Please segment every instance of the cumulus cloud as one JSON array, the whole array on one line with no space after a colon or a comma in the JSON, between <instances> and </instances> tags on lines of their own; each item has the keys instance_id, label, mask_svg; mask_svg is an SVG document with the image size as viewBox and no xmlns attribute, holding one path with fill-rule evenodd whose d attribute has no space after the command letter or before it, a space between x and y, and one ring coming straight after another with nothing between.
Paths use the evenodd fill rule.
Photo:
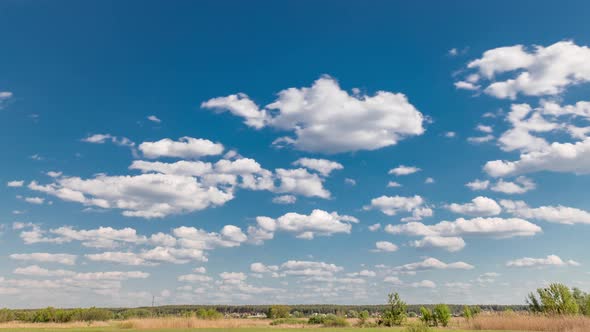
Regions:
<instances>
[{"instance_id":1,"label":"cumulus cloud","mask_svg":"<svg viewBox=\"0 0 590 332\"><path fill-rule=\"evenodd\" d=\"M344 168L340 163L324 159L300 158L292 164L296 166L301 166L311 170L316 171L323 176L329 176L332 171L336 170L340 170Z\"/></svg>"},{"instance_id":2,"label":"cumulus cloud","mask_svg":"<svg viewBox=\"0 0 590 332\"><path fill-rule=\"evenodd\" d=\"M466 184L467 187L474 191L483 190L484 190L488 189L490 182L489 180L479 180L477 179L473 181Z\"/></svg>"},{"instance_id":3,"label":"cumulus cloud","mask_svg":"<svg viewBox=\"0 0 590 332\"><path fill-rule=\"evenodd\" d=\"M31 261L41 262L46 263L57 263L67 265L74 265L76 261L77 257L76 255L58 253L60 254L46 253L31 253L27 254L11 254L9 257L14 260Z\"/></svg>"},{"instance_id":4,"label":"cumulus cloud","mask_svg":"<svg viewBox=\"0 0 590 332\"><path fill-rule=\"evenodd\" d=\"M280 195L282 196L277 196L272 199L272 202L276 204L293 204L295 203L297 199L295 196L291 195Z\"/></svg>"},{"instance_id":5,"label":"cumulus cloud","mask_svg":"<svg viewBox=\"0 0 590 332\"><path fill-rule=\"evenodd\" d=\"M414 271L418 272L421 271L447 269L472 270L475 267L467 263L461 261L450 263L445 263L435 258L429 257L421 261L407 264L399 266L393 268L394 271L406 272L410 271Z\"/></svg>"},{"instance_id":6,"label":"cumulus cloud","mask_svg":"<svg viewBox=\"0 0 590 332\"><path fill-rule=\"evenodd\" d=\"M501 213L501 208L496 201L490 198L482 196L478 196L469 203L461 204L453 203L446 206L449 210L455 213L478 217L491 216L497 215Z\"/></svg>"},{"instance_id":7,"label":"cumulus cloud","mask_svg":"<svg viewBox=\"0 0 590 332\"><path fill-rule=\"evenodd\" d=\"M22 187L24 185L24 181L22 180L13 180L15 181L10 181L6 183L7 187Z\"/></svg>"},{"instance_id":8,"label":"cumulus cloud","mask_svg":"<svg viewBox=\"0 0 590 332\"><path fill-rule=\"evenodd\" d=\"M513 161L496 160L487 162L484 167L485 172L493 177L512 176L541 171L562 172L580 174L586 174L590 173L590 137L575 143L560 143L556 142L551 144L545 149L521 154L519 160Z\"/></svg>"},{"instance_id":9,"label":"cumulus cloud","mask_svg":"<svg viewBox=\"0 0 590 332\"><path fill-rule=\"evenodd\" d=\"M193 159L197 159L206 156L212 156L219 155L223 152L224 148L222 144L213 142L209 140L190 137L180 137L179 141L174 141L168 138L153 142L144 142L140 144L138 148L143 154L147 158L153 159L163 157L167 157Z\"/></svg>"},{"instance_id":10,"label":"cumulus cloud","mask_svg":"<svg viewBox=\"0 0 590 332\"><path fill-rule=\"evenodd\" d=\"M147 118L149 121L157 123L161 123L161 118L160 120L157 116L153 115L149 115Z\"/></svg>"},{"instance_id":11,"label":"cumulus cloud","mask_svg":"<svg viewBox=\"0 0 590 332\"><path fill-rule=\"evenodd\" d=\"M276 231L280 231L294 233L298 238L305 239L312 239L316 236L329 236L339 233L350 233L352 227L351 223L358 223L358 219L354 217L345 215L340 215L335 212L329 213L319 209L315 209L308 215L291 212L284 215L276 219L262 216L256 218L257 225L249 227L248 232L252 240L259 243L267 239L271 239Z\"/></svg>"},{"instance_id":12,"label":"cumulus cloud","mask_svg":"<svg viewBox=\"0 0 590 332\"><path fill-rule=\"evenodd\" d=\"M397 167L390 170L389 170L388 174L395 174L393 175L400 176L409 175L420 171L421 169L417 167L401 165Z\"/></svg>"},{"instance_id":13,"label":"cumulus cloud","mask_svg":"<svg viewBox=\"0 0 590 332\"><path fill-rule=\"evenodd\" d=\"M559 256L555 255L549 255L545 258L534 258L526 257L519 259L508 261L505 266L512 267L533 267L556 266L579 266L580 264L573 260L563 261Z\"/></svg>"},{"instance_id":14,"label":"cumulus cloud","mask_svg":"<svg viewBox=\"0 0 590 332\"><path fill-rule=\"evenodd\" d=\"M416 240L409 242L410 246L418 248L431 248L442 249L446 250L450 252L454 252L462 250L466 245L464 240L460 237L429 236L426 236L420 240Z\"/></svg>"},{"instance_id":15,"label":"cumulus cloud","mask_svg":"<svg viewBox=\"0 0 590 332\"><path fill-rule=\"evenodd\" d=\"M417 195L409 197L399 196L382 196L372 199L370 204L363 207L366 210L372 210L376 209L389 216L393 216L401 212L408 212L413 215L401 219L401 221L413 221L420 220L424 217L428 217L433 215L432 209L424 205L425 202L421 196Z\"/></svg>"},{"instance_id":16,"label":"cumulus cloud","mask_svg":"<svg viewBox=\"0 0 590 332\"><path fill-rule=\"evenodd\" d=\"M471 219L459 218L454 221L443 221L437 224L432 225L428 225L418 222L414 222L398 225L387 225L385 231L392 234L402 234L412 236L485 236L496 238L507 238L521 236L533 236L543 230L540 227L523 219L517 218L501 218L497 217L485 218L480 217Z\"/></svg>"},{"instance_id":17,"label":"cumulus cloud","mask_svg":"<svg viewBox=\"0 0 590 332\"><path fill-rule=\"evenodd\" d=\"M386 241L379 241L375 243L375 249L372 250L375 252L394 252L398 250L398 246L390 242Z\"/></svg>"},{"instance_id":18,"label":"cumulus cloud","mask_svg":"<svg viewBox=\"0 0 590 332\"><path fill-rule=\"evenodd\" d=\"M522 45L495 48L485 52L481 58L472 61L466 66L470 69L476 70L479 74L478 79L470 83L486 82L485 93L498 98L515 99L519 94L529 96L555 95L561 93L568 87L590 81L590 49L586 46L580 46L571 41L560 41L546 47L542 46L536 46L529 50ZM504 80L497 80L498 74L514 75Z\"/></svg>"},{"instance_id":19,"label":"cumulus cloud","mask_svg":"<svg viewBox=\"0 0 590 332\"><path fill-rule=\"evenodd\" d=\"M546 221L554 223L571 225L574 224L590 224L590 212L581 209L559 205L557 206L542 206L535 208L530 207L523 201L500 200L500 203L507 212L519 217Z\"/></svg>"},{"instance_id":20,"label":"cumulus cloud","mask_svg":"<svg viewBox=\"0 0 590 332\"><path fill-rule=\"evenodd\" d=\"M57 269L59 270L51 270L40 267L36 265L32 265L24 268L16 268L13 272L14 274L39 277L69 277L78 280L117 280L140 279L148 278L151 274L141 271L118 271L96 272L78 272L67 270Z\"/></svg>"},{"instance_id":21,"label":"cumulus cloud","mask_svg":"<svg viewBox=\"0 0 590 332\"><path fill-rule=\"evenodd\" d=\"M373 96L355 94L351 95L342 89L335 80L329 77L321 77L311 87L291 88L279 92L277 100L261 109L244 94L239 94L215 98L202 103L201 107L220 111L226 110L245 119L246 125L259 129L263 127L271 127L285 131L293 131L295 135L279 138L274 144L291 144L298 150L314 152L337 153L364 150L374 150L397 144L401 140L409 136L421 135L424 131L423 125L424 117L407 99L404 94L379 91ZM340 139L347 136L346 140Z\"/></svg>"},{"instance_id":22,"label":"cumulus cloud","mask_svg":"<svg viewBox=\"0 0 590 332\"><path fill-rule=\"evenodd\" d=\"M381 224L379 223L375 223L375 224L368 226L368 229L372 232L374 232L380 229L381 228Z\"/></svg>"}]
</instances>

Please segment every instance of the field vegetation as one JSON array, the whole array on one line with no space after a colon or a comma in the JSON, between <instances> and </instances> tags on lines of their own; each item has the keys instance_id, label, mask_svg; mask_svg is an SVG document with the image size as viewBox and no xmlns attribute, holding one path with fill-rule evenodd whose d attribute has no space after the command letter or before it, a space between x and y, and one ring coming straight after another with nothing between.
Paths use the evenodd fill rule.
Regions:
<instances>
[{"instance_id":1,"label":"field vegetation","mask_svg":"<svg viewBox=\"0 0 590 332\"><path fill-rule=\"evenodd\" d=\"M530 331L583 332L590 331L590 295L576 288L571 289L562 284L552 284L547 287L538 289L527 296L527 306L463 306L442 304L418 306L408 306L397 293L388 294L387 304L380 306L337 306L333 305L305 306L272 305L268 306L175 306L125 309L93 308L58 309L50 307L36 310L22 310L0 309L0 328L4 331L33 331L39 329L43 331L121 331L145 330L162 331L178 331L190 329L224 328L241 328L243 332L250 329L254 332L263 328L284 329L304 328L308 330L337 328L341 331L360 328L367 330L386 328L397 331L412 332L425 332L440 329L451 329L455 331Z\"/></svg>"}]
</instances>

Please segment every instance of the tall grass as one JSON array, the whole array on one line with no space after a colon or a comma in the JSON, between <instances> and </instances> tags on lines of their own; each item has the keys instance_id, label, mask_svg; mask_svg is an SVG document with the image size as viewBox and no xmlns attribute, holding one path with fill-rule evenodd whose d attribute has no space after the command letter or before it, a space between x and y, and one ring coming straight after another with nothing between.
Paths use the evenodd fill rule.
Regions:
<instances>
[{"instance_id":1,"label":"tall grass","mask_svg":"<svg viewBox=\"0 0 590 332\"><path fill-rule=\"evenodd\" d=\"M221 319L217 320L201 319L194 317L165 317L161 318L152 318L130 319L119 323L126 328L145 329L157 329L192 328L228 328L251 327L268 327L270 323L270 320L255 319Z\"/></svg>"},{"instance_id":2,"label":"tall grass","mask_svg":"<svg viewBox=\"0 0 590 332\"><path fill-rule=\"evenodd\" d=\"M580 316L550 316L522 313L491 313L489 314L482 314L470 320L458 320L459 326L466 329L479 330L504 330L556 332L586 332L590 331L590 317Z\"/></svg>"}]
</instances>

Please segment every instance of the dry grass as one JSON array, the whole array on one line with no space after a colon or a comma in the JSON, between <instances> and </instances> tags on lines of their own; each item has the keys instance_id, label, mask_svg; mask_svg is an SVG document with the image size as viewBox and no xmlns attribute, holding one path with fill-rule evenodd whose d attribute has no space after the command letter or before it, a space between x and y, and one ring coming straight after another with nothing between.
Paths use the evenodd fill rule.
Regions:
<instances>
[{"instance_id":1,"label":"dry grass","mask_svg":"<svg viewBox=\"0 0 590 332\"><path fill-rule=\"evenodd\" d=\"M63 328L65 329L70 328L74 328L97 327L107 327L112 325L108 322L80 322L58 323L31 323L16 321L12 322L8 322L0 323L0 329L21 329L44 328L52 328L50 329Z\"/></svg>"},{"instance_id":2,"label":"dry grass","mask_svg":"<svg viewBox=\"0 0 590 332\"><path fill-rule=\"evenodd\" d=\"M464 320L457 320L458 326L465 329L480 330L503 330L557 332L586 332L590 331L590 318L582 316L548 316L527 314L507 313L499 313L495 314L482 314L473 319L468 321Z\"/></svg>"},{"instance_id":3,"label":"dry grass","mask_svg":"<svg viewBox=\"0 0 590 332\"><path fill-rule=\"evenodd\" d=\"M230 319L206 320L192 317L188 318L180 317L166 317L164 318L152 318L130 319L118 323L119 326L124 326L127 328L143 329L190 328L237 328L260 327L269 327L271 320L263 319Z\"/></svg>"}]
</instances>

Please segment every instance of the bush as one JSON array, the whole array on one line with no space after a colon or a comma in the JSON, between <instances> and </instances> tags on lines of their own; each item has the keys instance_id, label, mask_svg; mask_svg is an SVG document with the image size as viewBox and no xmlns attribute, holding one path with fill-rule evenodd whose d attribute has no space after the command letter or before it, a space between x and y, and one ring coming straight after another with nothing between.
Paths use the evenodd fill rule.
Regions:
<instances>
[{"instance_id":1,"label":"bush","mask_svg":"<svg viewBox=\"0 0 590 332\"><path fill-rule=\"evenodd\" d=\"M568 287L559 283L552 283L546 288L538 288L537 291L538 297L533 293L528 294L527 302L530 310L534 312L540 312L552 315L574 315L579 313L579 306L574 296Z\"/></svg>"},{"instance_id":2,"label":"bush","mask_svg":"<svg viewBox=\"0 0 590 332\"><path fill-rule=\"evenodd\" d=\"M327 314L329 315L318 315L310 317L308 321L308 324L321 324L327 327L344 327L349 326L349 324L346 320L345 318L331 314Z\"/></svg>"},{"instance_id":3,"label":"bush","mask_svg":"<svg viewBox=\"0 0 590 332\"><path fill-rule=\"evenodd\" d=\"M269 308L269 309L267 313L267 317L271 319L285 318L289 317L291 309L290 307L282 305L274 305Z\"/></svg>"},{"instance_id":4,"label":"bush","mask_svg":"<svg viewBox=\"0 0 590 332\"><path fill-rule=\"evenodd\" d=\"M358 320L358 325L362 327L367 325L367 320L369 319L370 315L368 311L366 310L362 310L364 311L359 312L358 316L359 322Z\"/></svg>"},{"instance_id":5,"label":"bush","mask_svg":"<svg viewBox=\"0 0 590 332\"><path fill-rule=\"evenodd\" d=\"M446 304L439 304L434 307L432 315L433 315L436 322L435 325L438 326L438 323L439 324L445 327L448 326L451 316L451 312L449 308Z\"/></svg>"},{"instance_id":6,"label":"bush","mask_svg":"<svg viewBox=\"0 0 590 332\"><path fill-rule=\"evenodd\" d=\"M201 308L196 311L196 317L202 319L214 320L223 318L223 314L214 309L207 309Z\"/></svg>"},{"instance_id":7,"label":"bush","mask_svg":"<svg viewBox=\"0 0 590 332\"><path fill-rule=\"evenodd\" d=\"M300 319L294 318L281 318L279 319L275 319L269 324L274 326L277 325L290 325L305 324L306 322Z\"/></svg>"},{"instance_id":8,"label":"bush","mask_svg":"<svg viewBox=\"0 0 590 332\"><path fill-rule=\"evenodd\" d=\"M118 314L118 318L126 319L133 318L144 318L151 317L152 315L152 311L147 309L128 309L123 311Z\"/></svg>"},{"instance_id":9,"label":"bush","mask_svg":"<svg viewBox=\"0 0 590 332\"><path fill-rule=\"evenodd\" d=\"M8 322L12 321L16 319L16 315L15 314L12 310L4 308L5 309L0 309L0 322Z\"/></svg>"},{"instance_id":10,"label":"bush","mask_svg":"<svg viewBox=\"0 0 590 332\"><path fill-rule=\"evenodd\" d=\"M388 308L383 312L382 317L379 323L386 326L399 326L405 321L407 313L407 307L406 302L402 301L398 293L389 293L388 296Z\"/></svg>"},{"instance_id":11,"label":"bush","mask_svg":"<svg viewBox=\"0 0 590 332\"><path fill-rule=\"evenodd\" d=\"M436 325L436 321L431 311L427 308L422 306L420 309L421 314L420 319L423 324L427 326L431 326Z\"/></svg>"}]
</instances>

